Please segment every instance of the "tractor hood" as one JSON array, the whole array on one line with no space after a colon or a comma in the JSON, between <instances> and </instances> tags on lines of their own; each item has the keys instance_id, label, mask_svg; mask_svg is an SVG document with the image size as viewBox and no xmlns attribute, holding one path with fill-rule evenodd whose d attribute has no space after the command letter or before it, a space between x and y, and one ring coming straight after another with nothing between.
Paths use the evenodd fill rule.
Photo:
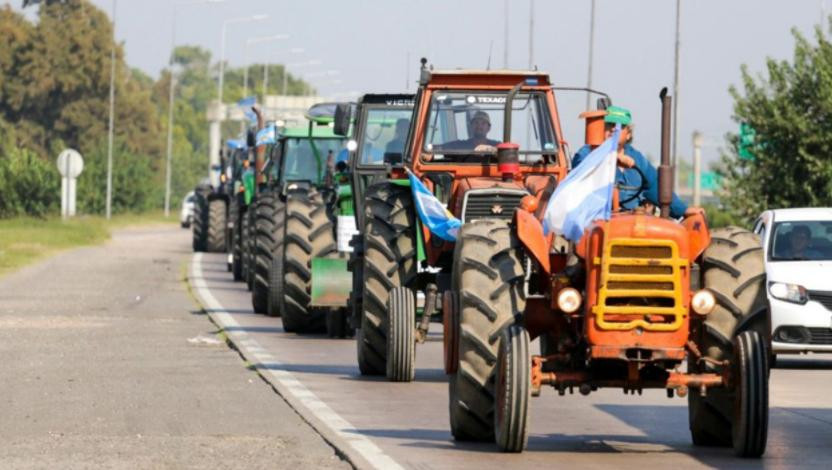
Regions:
<instances>
[{"instance_id":1,"label":"tractor hood","mask_svg":"<svg viewBox=\"0 0 832 470\"><path fill-rule=\"evenodd\" d=\"M453 213L459 217L464 222L482 218L500 218L511 219L515 208L519 206L521 199L530 192L518 181L502 181L493 179L475 178L464 178L459 181L456 188L456 197L452 198L456 202L456 206L452 208Z\"/></svg>"}]
</instances>

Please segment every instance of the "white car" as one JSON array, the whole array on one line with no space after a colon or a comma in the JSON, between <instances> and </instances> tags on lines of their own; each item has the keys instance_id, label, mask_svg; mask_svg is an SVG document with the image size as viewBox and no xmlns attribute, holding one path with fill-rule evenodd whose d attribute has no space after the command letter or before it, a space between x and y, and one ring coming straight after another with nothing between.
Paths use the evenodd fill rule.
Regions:
<instances>
[{"instance_id":1,"label":"white car","mask_svg":"<svg viewBox=\"0 0 832 470\"><path fill-rule=\"evenodd\" d=\"M195 196L194 191L190 191L184 198L181 205L180 218L180 224L182 228L189 228L193 220L194 206L194 202Z\"/></svg>"},{"instance_id":2,"label":"white car","mask_svg":"<svg viewBox=\"0 0 832 470\"><path fill-rule=\"evenodd\" d=\"M754 224L754 232L760 235L764 250L767 278L767 294L771 305L772 343L773 354L819 352L832 353L832 208L804 208L800 209L778 209L764 212Z\"/></svg>"}]
</instances>

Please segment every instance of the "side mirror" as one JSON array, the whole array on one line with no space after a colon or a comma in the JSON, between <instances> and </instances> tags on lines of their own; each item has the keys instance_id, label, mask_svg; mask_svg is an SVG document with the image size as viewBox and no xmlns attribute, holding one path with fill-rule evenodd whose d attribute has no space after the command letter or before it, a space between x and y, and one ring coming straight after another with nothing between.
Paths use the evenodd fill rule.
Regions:
<instances>
[{"instance_id":1,"label":"side mirror","mask_svg":"<svg viewBox=\"0 0 832 470\"><path fill-rule=\"evenodd\" d=\"M336 107L334 115L333 131L335 135L347 136L349 132L351 117L351 105L348 103L338 103Z\"/></svg>"}]
</instances>

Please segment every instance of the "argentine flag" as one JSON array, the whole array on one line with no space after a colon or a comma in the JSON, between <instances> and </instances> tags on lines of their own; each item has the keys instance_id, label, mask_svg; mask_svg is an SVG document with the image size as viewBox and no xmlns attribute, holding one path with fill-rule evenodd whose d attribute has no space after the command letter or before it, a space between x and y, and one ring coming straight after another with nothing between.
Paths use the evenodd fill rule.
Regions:
<instances>
[{"instance_id":1,"label":"argentine flag","mask_svg":"<svg viewBox=\"0 0 832 470\"><path fill-rule=\"evenodd\" d=\"M606 220L610 219L617 160L617 153L620 129L617 125L614 134L589 154L578 167L573 169L556 189L549 201L543 219L544 234L555 233L563 236L570 241L577 242L592 222L601 219Z\"/></svg>"},{"instance_id":2,"label":"argentine flag","mask_svg":"<svg viewBox=\"0 0 832 470\"><path fill-rule=\"evenodd\" d=\"M453 216L446 208L427 188L412 172L408 171L410 183L414 200L418 214L422 222L429 230L433 234L444 240L452 242L456 241L459 228L461 225L461 221Z\"/></svg>"},{"instance_id":3,"label":"argentine flag","mask_svg":"<svg viewBox=\"0 0 832 470\"><path fill-rule=\"evenodd\" d=\"M258 146L261 145L272 144L276 142L276 132L275 127L270 125L258 131L256 135L256 143Z\"/></svg>"}]
</instances>

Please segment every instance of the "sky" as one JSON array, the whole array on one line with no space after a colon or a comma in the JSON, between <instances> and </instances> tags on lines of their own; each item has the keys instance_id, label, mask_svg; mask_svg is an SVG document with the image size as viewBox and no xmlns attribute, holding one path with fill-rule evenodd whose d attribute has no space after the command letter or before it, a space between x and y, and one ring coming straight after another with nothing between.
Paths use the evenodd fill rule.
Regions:
<instances>
[{"instance_id":1,"label":"sky","mask_svg":"<svg viewBox=\"0 0 832 470\"><path fill-rule=\"evenodd\" d=\"M307 77L324 95L344 95L349 93L414 91L420 57L425 57L437 68L485 68L490 61L492 68L503 68L506 46L504 27L508 4L508 68L528 68L531 35L533 66L550 74L556 86L586 86L588 73L590 0L226 0L222 3L187 5L188 1L160 0L118 0L115 36L125 44L128 63L155 77L166 66L171 45L171 24L176 3L176 44L200 45L219 57L223 20L266 14L267 20L228 24L226 58L232 66L243 66L246 40L286 33L290 38L250 46L249 62L269 61L294 63L317 59L321 65L290 68L291 72ZM692 153L691 135L696 129L705 135L703 154L706 163L717 160L727 132L736 132L729 87L740 83L740 64L746 64L754 75L764 72L766 58L791 59L794 44L791 28L810 36L824 14L824 0L681 0L678 155L687 160ZM635 126L635 147L656 158L660 148L660 88L673 89L676 1L668 0L596 0L595 45L592 86L611 95L614 104L631 109ZM557 94L562 127L573 151L583 140L583 123L576 118L586 105L583 93ZM102 9L111 14L113 0L93 0ZM2 0L19 10L22 0ZM288 52L291 48L303 48L301 55Z\"/></svg>"}]
</instances>

